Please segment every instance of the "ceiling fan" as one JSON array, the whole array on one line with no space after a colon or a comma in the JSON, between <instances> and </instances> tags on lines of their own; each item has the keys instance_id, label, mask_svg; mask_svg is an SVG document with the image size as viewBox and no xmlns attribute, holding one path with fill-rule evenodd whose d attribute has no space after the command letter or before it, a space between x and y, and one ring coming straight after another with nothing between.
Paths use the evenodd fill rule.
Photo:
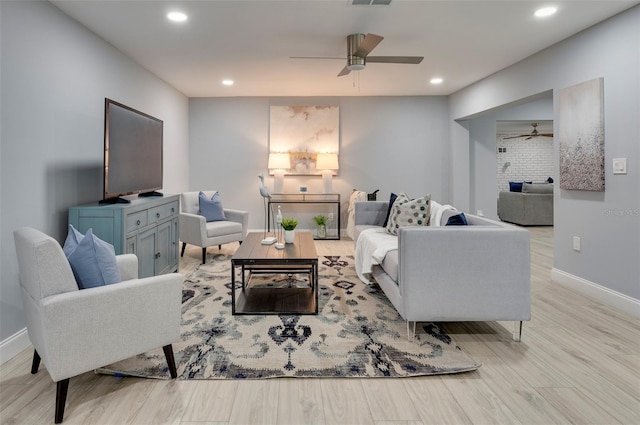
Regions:
<instances>
[{"instance_id":1,"label":"ceiling fan","mask_svg":"<svg viewBox=\"0 0 640 425\"><path fill-rule=\"evenodd\" d=\"M525 140L528 140L534 137L552 137L555 135L552 133L540 133L537 129L538 123L530 123L533 128L533 129L530 133L517 135L515 136L505 137L502 139L509 139L525 137Z\"/></svg>"},{"instance_id":2,"label":"ceiling fan","mask_svg":"<svg viewBox=\"0 0 640 425\"><path fill-rule=\"evenodd\" d=\"M384 63L407 64L420 64L424 57L419 56L369 56L369 53L383 40L382 36L369 33L370 34L352 34L347 36L347 65L338 73L338 77L346 75L352 71L363 70L367 63ZM346 58L326 57L290 57L296 59L344 59Z\"/></svg>"}]
</instances>

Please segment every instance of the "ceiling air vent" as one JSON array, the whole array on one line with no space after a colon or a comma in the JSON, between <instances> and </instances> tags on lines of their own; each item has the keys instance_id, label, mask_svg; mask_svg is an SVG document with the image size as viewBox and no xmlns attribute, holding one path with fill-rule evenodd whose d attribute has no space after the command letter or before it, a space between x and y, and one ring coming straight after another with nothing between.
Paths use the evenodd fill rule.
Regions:
<instances>
[{"instance_id":1,"label":"ceiling air vent","mask_svg":"<svg viewBox=\"0 0 640 425\"><path fill-rule=\"evenodd\" d=\"M352 0L351 4L356 6L361 5L389 5L391 1L392 0Z\"/></svg>"}]
</instances>

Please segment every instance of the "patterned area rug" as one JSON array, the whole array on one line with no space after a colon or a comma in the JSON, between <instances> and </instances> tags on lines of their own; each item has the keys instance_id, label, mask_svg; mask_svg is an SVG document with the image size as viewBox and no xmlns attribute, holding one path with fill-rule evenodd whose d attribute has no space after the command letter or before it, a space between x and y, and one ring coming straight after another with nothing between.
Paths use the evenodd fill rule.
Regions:
<instances>
[{"instance_id":1,"label":"patterned area rug","mask_svg":"<svg viewBox=\"0 0 640 425\"><path fill-rule=\"evenodd\" d=\"M407 339L406 323L376 285L365 285L357 278L352 257L320 257L319 262L319 315L261 315L231 316L230 256L218 255L191 274L184 282L181 339L173 344L179 379L255 379L281 377L399 377L455 373L475 370L480 366L461 350L435 323L418 323L416 337L412 342ZM168 379L168 372L162 348L106 367L99 372ZM300 275L265 278L256 284L268 286L288 285L303 286L307 283Z\"/></svg>"}]
</instances>

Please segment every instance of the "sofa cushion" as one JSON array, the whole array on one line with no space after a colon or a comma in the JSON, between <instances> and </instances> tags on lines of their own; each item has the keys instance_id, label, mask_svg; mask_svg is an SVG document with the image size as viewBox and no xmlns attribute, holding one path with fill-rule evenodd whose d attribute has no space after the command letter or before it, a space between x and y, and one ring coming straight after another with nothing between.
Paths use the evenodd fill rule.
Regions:
<instances>
[{"instance_id":1,"label":"sofa cushion","mask_svg":"<svg viewBox=\"0 0 640 425\"><path fill-rule=\"evenodd\" d=\"M397 248L396 250L392 250L387 253L382 261L381 266L383 269L389 276L393 281L398 282L398 252Z\"/></svg>"},{"instance_id":2,"label":"sofa cushion","mask_svg":"<svg viewBox=\"0 0 640 425\"><path fill-rule=\"evenodd\" d=\"M225 220L226 221L217 221L207 222L206 227L207 233L207 237L216 237L234 234L243 232L242 225L241 223L229 221Z\"/></svg>"},{"instance_id":3,"label":"sofa cushion","mask_svg":"<svg viewBox=\"0 0 640 425\"><path fill-rule=\"evenodd\" d=\"M206 195L202 192L199 192L199 209L198 214L204 216L207 222L219 221L223 221L227 220L224 214L223 205L222 207L221 198L218 192L214 193L211 199L208 199Z\"/></svg>"},{"instance_id":4,"label":"sofa cushion","mask_svg":"<svg viewBox=\"0 0 640 425\"><path fill-rule=\"evenodd\" d=\"M121 281L120 269L117 264L114 247L110 244L100 239L94 235L92 229L89 229L84 236L69 224L69 232L63 249L76 279L79 289L83 289L117 283Z\"/></svg>"},{"instance_id":5,"label":"sofa cushion","mask_svg":"<svg viewBox=\"0 0 640 425\"><path fill-rule=\"evenodd\" d=\"M554 193L553 192L553 184L549 183L523 183L522 190L523 193L550 194Z\"/></svg>"},{"instance_id":6,"label":"sofa cushion","mask_svg":"<svg viewBox=\"0 0 640 425\"><path fill-rule=\"evenodd\" d=\"M386 230L388 233L396 235L399 228L405 226L424 226L428 225L430 216L430 194L420 198L409 200L407 196L403 192L397 199L392 208L388 224Z\"/></svg>"}]
</instances>

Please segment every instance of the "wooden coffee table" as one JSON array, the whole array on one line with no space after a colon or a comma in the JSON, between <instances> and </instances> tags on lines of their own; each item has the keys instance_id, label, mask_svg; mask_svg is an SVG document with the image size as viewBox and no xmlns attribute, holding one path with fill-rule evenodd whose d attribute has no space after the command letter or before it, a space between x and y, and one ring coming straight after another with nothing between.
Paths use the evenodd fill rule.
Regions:
<instances>
[{"instance_id":1,"label":"wooden coffee table","mask_svg":"<svg viewBox=\"0 0 640 425\"><path fill-rule=\"evenodd\" d=\"M232 314L318 314L318 257L313 238L312 233L307 231L296 231L294 243L285 245L285 249L276 249L275 244L262 246L261 242L265 236L264 232L249 233L231 259L232 297ZM251 287L252 275L268 274L286 275L299 273L309 274L309 286L304 288L292 287ZM239 287L240 291L236 291L236 267L241 267L240 274L241 278Z\"/></svg>"}]
</instances>

